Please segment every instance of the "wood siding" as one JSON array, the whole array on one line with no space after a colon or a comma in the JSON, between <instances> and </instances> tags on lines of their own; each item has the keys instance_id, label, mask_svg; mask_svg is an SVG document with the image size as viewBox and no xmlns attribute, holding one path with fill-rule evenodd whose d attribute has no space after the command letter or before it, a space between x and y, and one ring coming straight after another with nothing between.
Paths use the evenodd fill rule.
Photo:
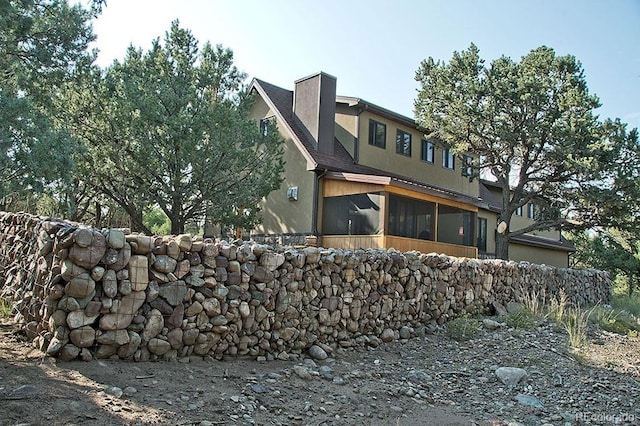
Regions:
<instances>
[{"instance_id":1,"label":"wood siding","mask_svg":"<svg viewBox=\"0 0 640 426\"><path fill-rule=\"evenodd\" d=\"M353 250L363 248L393 248L403 252L415 250L424 253L430 253L435 252L457 257L477 258L477 248L423 240L401 237L385 235L334 235L334 236L322 236L322 246L327 247L347 249Z\"/></svg>"}]
</instances>

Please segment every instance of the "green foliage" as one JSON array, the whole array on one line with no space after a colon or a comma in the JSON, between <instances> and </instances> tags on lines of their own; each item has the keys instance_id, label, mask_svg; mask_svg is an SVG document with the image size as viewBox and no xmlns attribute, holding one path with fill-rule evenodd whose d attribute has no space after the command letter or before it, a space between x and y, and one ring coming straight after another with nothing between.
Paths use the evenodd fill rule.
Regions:
<instances>
[{"instance_id":1,"label":"green foliage","mask_svg":"<svg viewBox=\"0 0 640 426\"><path fill-rule=\"evenodd\" d=\"M584 310L578 307L574 308L570 308L566 309L565 314L562 320L562 323L568 335L569 346L575 349L579 349L584 346L587 342L586 329L589 323L589 319L593 311L592 309L588 310Z\"/></svg>"},{"instance_id":2,"label":"green foliage","mask_svg":"<svg viewBox=\"0 0 640 426\"><path fill-rule=\"evenodd\" d=\"M26 192L41 191L51 182L64 180L73 168L71 157L74 147L67 132L55 125L57 112L52 101L57 97L61 85L71 80L93 60L86 47L94 38L90 28L91 12L84 9L79 5L70 6L66 0L36 0L32 1L0 1L0 204L0 208L7 208L17 195Z\"/></svg>"},{"instance_id":3,"label":"green foliage","mask_svg":"<svg viewBox=\"0 0 640 426\"><path fill-rule=\"evenodd\" d=\"M130 47L124 60L116 62L102 73L97 70L86 79L81 90L68 90L66 100L70 121L74 121L75 134L82 142L85 151L79 159L83 173L98 191L118 203L131 217L132 222L143 231L152 232L143 224L143 207L151 205L158 205L171 220L171 234L184 232L185 224L191 221L250 227L259 221L258 202L282 183L283 161L283 141L277 132L261 133L257 122L248 115L253 100L244 89L243 82L246 76L233 65L233 53L228 49L206 43L201 49L190 31L180 28L176 20L162 43L157 38L148 52Z\"/></svg>"},{"instance_id":4,"label":"green foliage","mask_svg":"<svg viewBox=\"0 0 640 426\"><path fill-rule=\"evenodd\" d=\"M143 221L146 227L155 235L166 235L170 234L171 228L171 224L169 219L165 213L158 207L151 207L146 209L143 215Z\"/></svg>"},{"instance_id":5,"label":"green foliage","mask_svg":"<svg viewBox=\"0 0 640 426\"><path fill-rule=\"evenodd\" d=\"M12 312L12 307L11 303L8 299L1 297L0 298L0 318L8 318L11 316Z\"/></svg>"},{"instance_id":6,"label":"green foliage","mask_svg":"<svg viewBox=\"0 0 640 426\"><path fill-rule=\"evenodd\" d=\"M457 341L466 341L475 337L481 328L481 324L479 320L469 315L464 315L464 316L456 318L448 322L446 326L446 335L451 338Z\"/></svg>"},{"instance_id":7,"label":"green foliage","mask_svg":"<svg viewBox=\"0 0 640 426\"><path fill-rule=\"evenodd\" d=\"M570 237L577 249L574 258L574 266L598 269L608 271L614 280L620 283L619 279L623 277L626 281L627 293L631 295L634 289L634 282L640 278L640 236L634 232L624 231L614 228L610 228L596 233L576 233Z\"/></svg>"},{"instance_id":8,"label":"green foliage","mask_svg":"<svg viewBox=\"0 0 640 426\"><path fill-rule=\"evenodd\" d=\"M631 296L626 295L614 295L611 301L611 305L615 310L623 311L640 318L640 295L637 293Z\"/></svg>"},{"instance_id":9,"label":"green foliage","mask_svg":"<svg viewBox=\"0 0 640 426\"><path fill-rule=\"evenodd\" d=\"M598 306L594 308L591 319L595 325L604 330L615 333L626 335L630 334L635 335L640 331L640 324L636 316L632 315L628 310Z\"/></svg>"},{"instance_id":10,"label":"green foliage","mask_svg":"<svg viewBox=\"0 0 640 426\"><path fill-rule=\"evenodd\" d=\"M517 329L530 330L536 327L538 322L538 318L533 312L526 308L524 308L519 310L509 313L501 317L502 321L504 321L509 327Z\"/></svg>"},{"instance_id":11,"label":"green foliage","mask_svg":"<svg viewBox=\"0 0 640 426\"><path fill-rule=\"evenodd\" d=\"M509 239L536 230L575 226L588 227L594 224L611 223L621 212L622 200L632 201L636 193L632 184L639 171L631 165L639 163L636 131L626 132L626 126L618 120L599 122L594 110L600 106L597 96L589 93L581 64L571 55L557 56L553 49L544 46L533 50L518 62L503 56L486 65L474 44L466 50L454 53L448 64L429 58L423 61L415 74L420 86L415 102L416 120L433 139L457 153L470 152L476 156L475 169L491 171L502 189L503 206L498 219L509 225L515 210L532 201L540 208L535 223L522 229L511 230L497 236L497 256L507 259ZM604 201L610 207L597 209Z\"/></svg>"}]
</instances>

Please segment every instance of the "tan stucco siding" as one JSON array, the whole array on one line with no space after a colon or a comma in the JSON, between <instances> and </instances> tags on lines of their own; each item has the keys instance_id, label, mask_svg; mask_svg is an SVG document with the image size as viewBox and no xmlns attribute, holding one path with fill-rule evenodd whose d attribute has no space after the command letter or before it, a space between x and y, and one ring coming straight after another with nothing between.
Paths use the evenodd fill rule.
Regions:
<instances>
[{"instance_id":1,"label":"tan stucco siding","mask_svg":"<svg viewBox=\"0 0 640 426\"><path fill-rule=\"evenodd\" d=\"M263 222L253 231L260 234L305 233L312 233L312 217L315 174L307 169L307 161L289 135L284 124L278 119L277 124L279 132L285 140L285 152L284 156L285 168L284 181L279 189L270 193L260 205ZM262 98L258 98L252 107L250 116L257 120L273 116L274 112L267 105ZM298 187L298 201L288 200L287 189L291 187Z\"/></svg>"},{"instance_id":2,"label":"tan stucco siding","mask_svg":"<svg viewBox=\"0 0 640 426\"><path fill-rule=\"evenodd\" d=\"M359 164L387 171L399 175L473 196L477 196L479 192L479 187L477 179L470 182L468 177L462 176L460 159L456 157L454 170L444 168L442 164L442 149L436 147L434 155L434 163L429 163L421 160L421 145L424 134L415 129L402 124L370 113L366 111L360 115L360 137L358 142L359 150ZM386 125L386 135L385 148L369 145L369 126L370 118ZM396 141L397 129L411 134L411 157L396 152Z\"/></svg>"},{"instance_id":3,"label":"tan stucco siding","mask_svg":"<svg viewBox=\"0 0 640 426\"><path fill-rule=\"evenodd\" d=\"M495 253L495 248L496 242L495 235L497 227L497 214L493 212L485 210L478 210L478 218L483 218L487 220L487 236L486 253Z\"/></svg>"},{"instance_id":4,"label":"tan stucco siding","mask_svg":"<svg viewBox=\"0 0 640 426\"><path fill-rule=\"evenodd\" d=\"M306 160L299 152L291 139L287 139L285 143L285 157L286 164L284 180L280 188L272 192L261 204L263 223L256 229L257 233L271 234L292 233L312 233L312 217L315 176L313 172L306 170ZM291 187L298 187L298 198L295 202L287 198L287 189Z\"/></svg>"},{"instance_id":5,"label":"tan stucco siding","mask_svg":"<svg viewBox=\"0 0 640 426\"><path fill-rule=\"evenodd\" d=\"M545 248L528 246L512 242L509 246L509 259L515 261L526 261L531 263L542 264L558 267L567 268L569 264L569 253L565 251L554 250Z\"/></svg>"},{"instance_id":6,"label":"tan stucco siding","mask_svg":"<svg viewBox=\"0 0 640 426\"><path fill-rule=\"evenodd\" d=\"M525 204L522 215L513 214L510 225L510 229L513 231L519 230L529 226L535 222L533 219L526 217L527 207ZM553 229L548 230L531 232L530 234L547 238L558 240L560 239L560 231Z\"/></svg>"},{"instance_id":7,"label":"tan stucco siding","mask_svg":"<svg viewBox=\"0 0 640 426\"><path fill-rule=\"evenodd\" d=\"M339 104L336 106L335 123L335 138L341 143L351 156L355 158L356 155L355 150L355 146L358 133L357 132L357 124L358 118L354 111L343 105Z\"/></svg>"}]
</instances>

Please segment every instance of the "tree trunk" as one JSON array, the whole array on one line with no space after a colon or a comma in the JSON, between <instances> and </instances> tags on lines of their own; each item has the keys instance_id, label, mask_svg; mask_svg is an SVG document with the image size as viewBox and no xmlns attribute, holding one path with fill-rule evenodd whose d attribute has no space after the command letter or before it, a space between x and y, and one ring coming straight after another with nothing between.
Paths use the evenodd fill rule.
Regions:
<instances>
[{"instance_id":1,"label":"tree trunk","mask_svg":"<svg viewBox=\"0 0 640 426\"><path fill-rule=\"evenodd\" d=\"M496 245L495 254L497 259L509 260L509 237L507 233L501 234L496 232Z\"/></svg>"},{"instance_id":2,"label":"tree trunk","mask_svg":"<svg viewBox=\"0 0 640 426\"><path fill-rule=\"evenodd\" d=\"M631 297L633 293L634 282L634 278L633 273L629 272L628 273L628 296Z\"/></svg>"},{"instance_id":3,"label":"tree trunk","mask_svg":"<svg viewBox=\"0 0 640 426\"><path fill-rule=\"evenodd\" d=\"M172 235L176 235L183 234L184 232L184 224L180 219L179 217L173 217L173 214L171 218L170 216L171 228L171 233Z\"/></svg>"}]
</instances>

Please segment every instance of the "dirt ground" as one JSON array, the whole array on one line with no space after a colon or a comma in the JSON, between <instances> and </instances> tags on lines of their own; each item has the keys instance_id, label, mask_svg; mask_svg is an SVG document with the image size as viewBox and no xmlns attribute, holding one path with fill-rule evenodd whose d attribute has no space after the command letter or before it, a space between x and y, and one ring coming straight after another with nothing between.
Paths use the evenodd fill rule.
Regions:
<instances>
[{"instance_id":1,"label":"dirt ground","mask_svg":"<svg viewBox=\"0 0 640 426\"><path fill-rule=\"evenodd\" d=\"M640 424L640 341L636 338L595 331L590 337L592 342L582 354L570 354L566 346L566 335L551 324L544 324L532 331L508 329L482 330L477 338L464 342L452 341L441 328L424 337L398 341L375 347L355 347L337 350L325 361L300 360L260 362L249 359L221 361L134 363L105 360L62 362L43 356L22 339L15 326L4 320L0 325L0 425L285 425L519 425ZM528 377L510 386L498 379L494 371L501 365L525 369Z\"/></svg>"}]
</instances>

